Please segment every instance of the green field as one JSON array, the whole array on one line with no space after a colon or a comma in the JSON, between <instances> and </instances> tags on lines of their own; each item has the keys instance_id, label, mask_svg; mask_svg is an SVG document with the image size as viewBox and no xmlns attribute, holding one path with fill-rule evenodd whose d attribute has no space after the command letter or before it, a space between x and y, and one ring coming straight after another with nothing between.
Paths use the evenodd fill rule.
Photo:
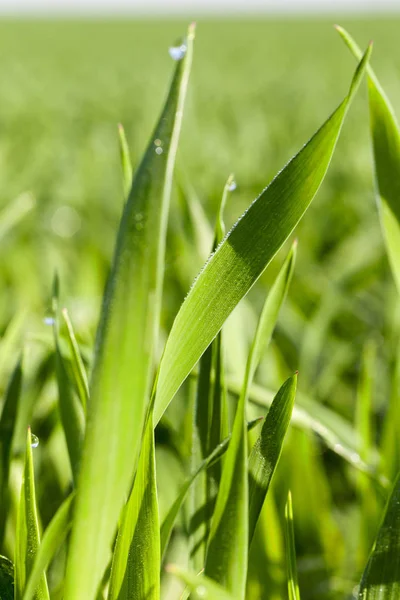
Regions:
<instances>
[{"instance_id":1,"label":"green field","mask_svg":"<svg viewBox=\"0 0 400 600\"><path fill-rule=\"evenodd\" d=\"M0 310L0 387L3 394L23 346L25 370L22 401L14 434L12 480L15 487L5 537L0 529L0 553L13 558L17 486L24 450L26 426L30 423L41 444L34 454L40 521L45 528L70 487L71 471L58 413L52 330L42 322L50 313L52 282L56 271L60 280L60 304L67 307L86 363L90 367L99 312L124 201L117 126L124 125L134 168L140 161L163 103L174 66L167 50L186 29L185 21L4 21L0 21L0 207L1 279ZM328 20L275 20L198 21L193 65L176 165L167 242L160 354L177 311L207 257L218 206L227 176L234 172L237 188L230 196L224 217L228 230L277 173L322 124L346 94L356 63ZM372 447L384 441L389 400L398 401L400 318L398 298L386 255L375 200L366 85L364 81L345 122L330 168L316 198L296 230L298 249L293 279L271 343L257 371L255 381L271 396L294 371L299 370L298 397L334 411L351 426L350 437L369 432ZM310 432L310 426L290 427L262 522L251 550L247 599L286 599L283 520L287 489L292 491L301 600L352 599L379 525L388 490L352 466L351 445L341 449L341 421L328 423L339 435L336 442ZM240 382L262 304L293 241L293 235L231 318L225 331L227 377ZM178 395L156 433L160 512L164 515L184 477L187 440L179 437L185 422L189 384ZM398 115L400 111L399 19L341 21L363 48L373 39L372 64ZM57 555L48 575L51 598L59 598L66 548ZM174 535L170 561L185 561L184 517ZM377 472L392 480L400 467L399 444L393 441L397 453L380 465ZM175 578L163 577L165 599L180 598ZM252 406L249 419L265 413L262 408ZM191 221L187 202L201 212ZM362 419L363 406L370 401L366 426ZM18 202L15 214L8 214L13 202ZM391 427L400 435L399 422Z\"/></svg>"}]
</instances>

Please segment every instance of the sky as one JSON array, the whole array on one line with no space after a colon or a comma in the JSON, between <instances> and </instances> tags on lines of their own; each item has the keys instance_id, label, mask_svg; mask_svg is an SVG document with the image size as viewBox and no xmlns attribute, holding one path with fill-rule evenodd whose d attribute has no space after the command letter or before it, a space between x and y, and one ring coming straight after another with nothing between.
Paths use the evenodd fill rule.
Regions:
<instances>
[{"instance_id":1,"label":"sky","mask_svg":"<svg viewBox=\"0 0 400 600\"><path fill-rule=\"evenodd\" d=\"M89 15L114 14L148 14L152 15L171 14L189 15L195 13L220 13L227 14L252 12L277 13L293 12L300 13L331 13L348 12L353 13L400 12L400 0L0 0L0 14L85 14Z\"/></svg>"}]
</instances>

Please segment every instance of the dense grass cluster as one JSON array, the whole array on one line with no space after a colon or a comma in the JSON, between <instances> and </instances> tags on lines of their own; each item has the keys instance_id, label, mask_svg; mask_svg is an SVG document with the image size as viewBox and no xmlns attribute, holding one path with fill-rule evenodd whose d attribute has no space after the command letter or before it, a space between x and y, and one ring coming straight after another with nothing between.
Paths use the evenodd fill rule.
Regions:
<instances>
[{"instance_id":1,"label":"dense grass cluster","mask_svg":"<svg viewBox=\"0 0 400 600\"><path fill-rule=\"evenodd\" d=\"M227 600L343 598L394 600L399 594L400 375L398 291L400 287L400 134L389 102L369 65L371 46L363 54L344 31L340 32L359 62L352 76L350 55L325 25L284 23L205 24L200 33L190 86L194 26L168 57L167 46L181 24L23 23L1 24L3 56L0 104L3 211L0 215L0 233L4 256L0 354L0 555L0 598L88 600L204 598ZM355 34L372 29L377 49L374 67L396 105L400 94L392 80L391 34L396 23L352 24ZM158 124L148 135L173 63L175 70ZM368 92L356 93L367 70ZM302 218L322 183L317 200ZM373 200L373 173L379 216Z\"/></svg>"}]
</instances>

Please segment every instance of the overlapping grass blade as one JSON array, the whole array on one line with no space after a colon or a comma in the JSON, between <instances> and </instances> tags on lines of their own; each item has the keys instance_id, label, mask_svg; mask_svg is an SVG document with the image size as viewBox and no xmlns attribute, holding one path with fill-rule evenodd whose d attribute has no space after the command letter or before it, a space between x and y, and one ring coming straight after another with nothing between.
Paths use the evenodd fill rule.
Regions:
<instances>
[{"instance_id":1,"label":"overlapping grass blade","mask_svg":"<svg viewBox=\"0 0 400 600\"><path fill-rule=\"evenodd\" d=\"M231 312L256 281L302 217L316 193L326 173L346 114L364 71L371 51L370 46L354 75L348 94L336 110L303 148L287 165L252 204L208 261L192 287L176 318L166 345L161 364L155 410L155 421L158 421L178 389L216 335Z\"/></svg>"},{"instance_id":2,"label":"overlapping grass blade","mask_svg":"<svg viewBox=\"0 0 400 600\"><path fill-rule=\"evenodd\" d=\"M400 129L392 106L371 67L368 66L368 80L370 119L373 148L377 197L382 229L386 245L389 260L397 288L400 293ZM360 59L361 51L350 35L343 28L336 26L337 30L356 58Z\"/></svg>"},{"instance_id":3,"label":"overlapping grass blade","mask_svg":"<svg viewBox=\"0 0 400 600\"><path fill-rule=\"evenodd\" d=\"M88 423L76 502L66 579L65 600L92 600L107 563L112 540L124 501L130 487L139 452L139 447L154 374L154 351L157 338L163 278L166 229L173 172L191 63L194 27L190 26L186 42L187 49L183 59L177 62L175 73L165 105L144 157L136 173L120 224L113 264L104 299L98 332L90 390L91 399L88 414Z\"/></svg>"},{"instance_id":4,"label":"overlapping grass blade","mask_svg":"<svg viewBox=\"0 0 400 600\"><path fill-rule=\"evenodd\" d=\"M13 437L15 429L20 399L23 373L22 360L22 356L18 361L11 376L5 395L5 399L0 419L0 518L0 549L3 545L6 522L9 504L9 476L11 464L11 452Z\"/></svg>"},{"instance_id":5,"label":"overlapping grass blade","mask_svg":"<svg viewBox=\"0 0 400 600\"><path fill-rule=\"evenodd\" d=\"M31 600L35 595L35 591L40 581L41 576L45 571L70 530L72 519L72 510L74 494L70 494L59 508L44 532L40 545L38 549L28 578L23 596L23 600Z\"/></svg>"},{"instance_id":6,"label":"overlapping grass blade","mask_svg":"<svg viewBox=\"0 0 400 600\"><path fill-rule=\"evenodd\" d=\"M76 388L85 413L86 413L87 407L89 400L89 389L87 373L84 365L71 321L67 309L65 308L61 310L62 319L65 326L67 339L71 354L71 368Z\"/></svg>"},{"instance_id":7,"label":"overlapping grass blade","mask_svg":"<svg viewBox=\"0 0 400 600\"><path fill-rule=\"evenodd\" d=\"M28 429L27 436L25 462L21 490L20 500L18 509L16 543L15 558L15 600L22 600L25 586L31 572L33 565L40 543L40 539L36 504L32 448L32 438L30 429ZM44 572L42 572L33 596L35 600L49 600L49 595L46 578Z\"/></svg>"},{"instance_id":8,"label":"overlapping grass blade","mask_svg":"<svg viewBox=\"0 0 400 600\"><path fill-rule=\"evenodd\" d=\"M160 600L160 537L155 464L153 422L150 414L144 433L138 466L132 491L124 512L113 557L108 600Z\"/></svg>"},{"instance_id":9,"label":"overlapping grass blade","mask_svg":"<svg viewBox=\"0 0 400 600\"><path fill-rule=\"evenodd\" d=\"M123 179L123 186L124 194L125 198L128 198L132 183L133 171L130 156L128 143L126 137L124 128L122 124L119 124L118 127L119 145Z\"/></svg>"},{"instance_id":10,"label":"overlapping grass blade","mask_svg":"<svg viewBox=\"0 0 400 600\"><path fill-rule=\"evenodd\" d=\"M198 384L194 407L194 411L192 438L192 468L196 466L210 454L213 449L217 447L228 433L228 426L224 369L224 361L222 343L222 332L219 332L215 339L200 359ZM207 471L200 471L200 476L193 485L190 501L189 529L191 549L190 554L192 567L196 572L204 567L206 547L210 529L210 524L221 475L220 463L216 463ZM234 177L230 176L224 188L216 221L212 251L214 251L225 235L225 228L223 220L223 212L232 183Z\"/></svg>"},{"instance_id":11,"label":"overlapping grass blade","mask_svg":"<svg viewBox=\"0 0 400 600\"><path fill-rule=\"evenodd\" d=\"M296 555L294 533L292 503L291 494L289 490L287 501L285 508L285 536L286 542L287 564L288 594L289 600L300 600L299 588L297 578L297 570Z\"/></svg>"},{"instance_id":12,"label":"overlapping grass blade","mask_svg":"<svg viewBox=\"0 0 400 600\"><path fill-rule=\"evenodd\" d=\"M275 397L264 423L259 437L252 449L249 459L249 542L251 542L257 521L260 513L273 475L281 453L282 446L291 417L295 397L297 382L297 375L293 375L282 386Z\"/></svg>"},{"instance_id":13,"label":"overlapping grass blade","mask_svg":"<svg viewBox=\"0 0 400 600\"><path fill-rule=\"evenodd\" d=\"M192 484L201 472L220 459L227 450L231 438L230 434L213 450L209 456L202 461L188 478L183 483L176 499L171 506L163 520L161 527L161 556L163 557L176 519L180 509ZM260 419L258 418L247 424L248 431L260 423Z\"/></svg>"},{"instance_id":14,"label":"overlapping grass blade","mask_svg":"<svg viewBox=\"0 0 400 600\"><path fill-rule=\"evenodd\" d=\"M190 572L184 570L174 565L169 565L167 569L170 573L174 574L182 580L189 588L191 592L191 597L195 600L234 600L237 596L229 593L222 587L204 575L198 576Z\"/></svg>"},{"instance_id":15,"label":"overlapping grass blade","mask_svg":"<svg viewBox=\"0 0 400 600\"><path fill-rule=\"evenodd\" d=\"M362 577L359 594L359 600L395 600L400 597L400 474L396 480L386 508L382 524L381 525L370 557Z\"/></svg>"},{"instance_id":16,"label":"overlapping grass blade","mask_svg":"<svg viewBox=\"0 0 400 600\"><path fill-rule=\"evenodd\" d=\"M65 435L73 477L76 486L80 465L82 449L85 432L85 421L84 408L80 400L76 394L69 376L65 358L61 348L59 329L58 306L58 293L56 289L59 285L55 279L55 293L53 299L53 307L54 311L53 320L53 330L55 346L55 352L56 372L59 396L59 405L61 420Z\"/></svg>"},{"instance_id":17,"label":"overlapping grass blade","mask_svg":"<svg viewBox=\"0 0 400 600\"><path fill-rule=\"evenodd\" d=\"M0 598L3 600L14 600L14 567L12 561L5 557L0 555Z\"/></svg>"}]
</instances>

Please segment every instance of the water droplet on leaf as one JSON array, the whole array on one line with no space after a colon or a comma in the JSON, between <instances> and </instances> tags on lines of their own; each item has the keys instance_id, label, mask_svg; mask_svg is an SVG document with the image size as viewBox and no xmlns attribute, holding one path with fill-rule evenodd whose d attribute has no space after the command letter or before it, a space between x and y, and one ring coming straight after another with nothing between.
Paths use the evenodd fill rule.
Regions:
<instances>
[{"instance_id":1,"label":"water droplet on leaf","mask_svg":"<svg viewBox=\"0 0 400 600\"><path fill-rule=\"evenodd\" d=\"M233 191L237 188L237 184L234 180L230 182L228 186L228 190L232 192Z\"/></svg>"},{"instance_id":2,"label":"water droplet on leaf","mask_svg":"<svg viewBox=\"0 0 400 600\"><path fill-rule=\"evenodd\" d=\"M181 44L177 46L173 46L169 48L169 53L173 60L174 60L178 61L183 59L186 53L187 49L187 48L186 44Z\"/></svg>"},{"instance_id":3,"label":"water droplet on leaf","mask_svg":"<svg viewBox=\"0 0 400 600\"><path fill-rule=\"evenodd\" d=\"M31 433L31 448L37 448L39 444L39 439L35 434Z\"/></svg>"},{"instance_id":4,"label":"water droplet on leaf","mask_svg":"<svg viewBox=\"0 0 400 600\"><path fill-rule=\"evenodd\" d=\"M159 146L160 147L156 147L155 151L157 155L161 155L163 153L163 149Z\"/></svg>"},{"instance_id":5,"label":"water droplet on leaf","mask_svg":"<svg viewBox=\"0 0 400 600\"><path fill-rule=\"evenodd\" d=\"M44 324L48 326L50 326L54 325L55 321L56 320L52 317L48 316L43 319Z\"/></svg>"}]
</instances>

